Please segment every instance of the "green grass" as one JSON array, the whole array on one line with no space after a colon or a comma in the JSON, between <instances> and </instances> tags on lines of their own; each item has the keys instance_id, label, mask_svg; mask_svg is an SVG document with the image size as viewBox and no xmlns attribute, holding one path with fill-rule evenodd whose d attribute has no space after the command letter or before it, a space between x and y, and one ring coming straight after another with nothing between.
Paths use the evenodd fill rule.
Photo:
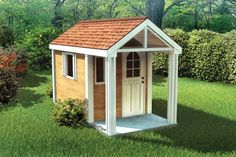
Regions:
<instances>
[{"instance_id":1,"label":"green grass","mask_svg":"<svg viewBox=\"0 0 236 157\"><path fill-rule=\"evenodd\" d=\"M236 156L236 86L222 83L210 83L184 78L179 79L178 106L178 125L175 127L134 133L123 136L107 137L98 132L94 129L90 128L75 129L66 127L60 127L53 121L51 117L53 106L50 98L45 94L47 89L51 82L50 72L44 72L34 73L30 72L25 75L21 88L18 93L18 98L17 102L10 103L8 107L0 108L0 156L5 156L9 157L18 156L93 156L115 156L119 157L128 156L165 156L169 157L182 156ZM166 78L155 75L153 89L153 109L155 113L165 117L166 115L166 107L167 87Z\"/></svg>"}]
</instances>

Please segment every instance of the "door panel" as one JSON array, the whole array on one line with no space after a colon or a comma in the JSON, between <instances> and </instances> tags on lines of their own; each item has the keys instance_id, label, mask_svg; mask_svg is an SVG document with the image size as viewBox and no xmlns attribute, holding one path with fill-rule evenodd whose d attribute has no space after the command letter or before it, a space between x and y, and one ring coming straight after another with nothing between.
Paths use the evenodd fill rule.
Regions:
<instances>
[{"instance_id":1,"label":"door panel","mask_svg":"<svg viewBox=\"0 0 236 157\"><path fill-rule=\"evenodd\" d=\"M129 54L123 54L123 100L122 107L123 105L122 112L122 116L125 117L129 116L140 115L145 113L145 106L144 108L145 102L144 104L145 98L145 86L144 82L146 74L145 75L146 63L146 54L144 53L137 53L133 54L133 61Z\"/></svg>"}]
</instances>

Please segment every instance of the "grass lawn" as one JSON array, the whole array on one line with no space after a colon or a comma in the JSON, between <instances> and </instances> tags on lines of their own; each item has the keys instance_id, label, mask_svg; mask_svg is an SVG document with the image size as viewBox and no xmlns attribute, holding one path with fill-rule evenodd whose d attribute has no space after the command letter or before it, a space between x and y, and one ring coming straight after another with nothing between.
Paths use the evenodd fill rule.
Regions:
<instances>
[{"instance_id":1,"label":"grass lawn","mask_svg":"<svg viewBox=\"0 0 236 157\"><path fill-rule=\"evenodd\" d=\"M236 86L222 83L210 83L184 78L179 79L178 104L178 125L175 127L134 133L123 136L111 137L107 137L98 132L94 129L88 128L76 129L58 126L51 117L53 106L50 98L45 94L47 89L51 82L51 77L50 72L37 72L39 73L28 72L25 76L21 87L18 93L18 100L7 107L0 108L0 156L5 156L9 157L18 156L81 156L115 156L119 157L128 156L165 156L169 157L184 156L236 156ZM165 78L155 75L153 87L153 109L156 114L166 117L167 84Z\"/></svg>"}]
</instances>

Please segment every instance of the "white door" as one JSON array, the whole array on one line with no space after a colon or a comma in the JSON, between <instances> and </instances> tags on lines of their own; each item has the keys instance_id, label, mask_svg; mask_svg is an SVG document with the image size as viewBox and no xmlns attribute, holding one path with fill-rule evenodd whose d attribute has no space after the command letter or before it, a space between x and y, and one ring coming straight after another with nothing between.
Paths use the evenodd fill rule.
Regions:
<instances>
[{"instance_id":1,"label":"white door","mask_svg":"<svg viewBox=\"0 0 236 157\"><path fill-rule=\"evenodd\" d=\"M123 91L122 112L122 116L125 117L144 114L145 112L145 91L146 63L146 53L139 53L134 52L130 53L124 53L122 58L123 66Z\"/></svg>"}]
</instances>

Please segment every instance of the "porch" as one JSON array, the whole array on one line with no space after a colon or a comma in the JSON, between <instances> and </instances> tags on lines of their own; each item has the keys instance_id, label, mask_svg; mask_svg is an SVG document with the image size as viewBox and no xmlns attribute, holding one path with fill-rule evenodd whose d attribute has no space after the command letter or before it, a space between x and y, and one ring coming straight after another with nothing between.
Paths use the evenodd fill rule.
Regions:
<instances>
[{"instance_id":1,"label":"porch","mask_svg":"<svg viewBox=\"0 0 236 157\"><path fill-rule=\"evenodd\" d=\"M169 126L174 124L168 123L167 119L164 118L154 114L144 114L146 115L131 116L133 117L118 118L116 121L116 134L124 134L138 131L152 129L164 127ZM107 130L106 122L104 121L97 121L94 123L96 128L100 131L106 134Z\"/></svg>"}]
</instances>

